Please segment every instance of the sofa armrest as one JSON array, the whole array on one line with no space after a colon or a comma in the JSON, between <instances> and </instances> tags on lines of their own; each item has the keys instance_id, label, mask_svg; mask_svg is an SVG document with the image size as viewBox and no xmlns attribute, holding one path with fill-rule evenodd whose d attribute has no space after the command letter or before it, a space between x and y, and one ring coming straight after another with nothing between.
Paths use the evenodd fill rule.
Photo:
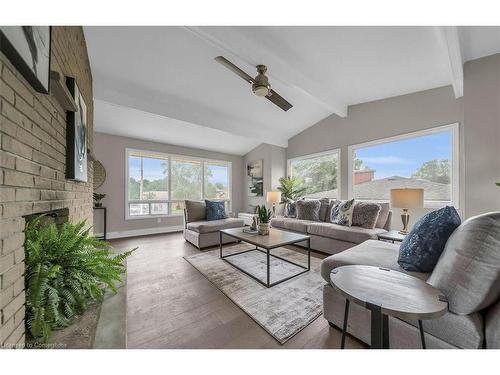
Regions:
<instances>
[{"instance_id":1,"label":"sofa armrest","mask_svg":"<svg viewBox=\"0 0 500 375\"><path fill-rule=\"evenodd\" d=\"M184 227L184 229L187 229L187 222L188 224L187 217L187 212L185 207L183 210Z\"/></svg>"},{"instance_id":2,"label":"sofa armrest","mask_svg":"<svg viewBox=\"0 0 500 375\"><path fill-rule=\"evenodd\" d=\"M488 308L484 314L485 318L485 334L486 348L490 349L500 349L500 299L497 302Z\"/></svg>"}]
</instances>

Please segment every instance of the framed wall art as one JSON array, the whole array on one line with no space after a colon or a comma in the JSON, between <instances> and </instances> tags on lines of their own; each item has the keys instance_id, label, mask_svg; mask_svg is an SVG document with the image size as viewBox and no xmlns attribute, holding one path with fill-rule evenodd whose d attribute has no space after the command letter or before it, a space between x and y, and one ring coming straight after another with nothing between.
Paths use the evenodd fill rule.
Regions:
<instances>
[{"instance_id":1,"label":"framed wall art","mask_svg":"<svg viewBox=\"0 0 500 375\"><path fill-rule=\"evenodd\" d=\"M87 107L83 97L74 78L66 77L66 84L77 105L77 112L67 111L67 155L66 178L77 181L87 182L87 138L88 134L87 111Z\"/></svg>"},{"instance_id":2,"label":"framed wall art","mask_svg":"<svg viewBox=\"0 0 500 375\"><path fill-rule=\"evenodd\" d=\"M50 72L51 40L51 26L0 26L0 49L19 72L37 92L49 94Z\"/></svg>"}]
</instances>

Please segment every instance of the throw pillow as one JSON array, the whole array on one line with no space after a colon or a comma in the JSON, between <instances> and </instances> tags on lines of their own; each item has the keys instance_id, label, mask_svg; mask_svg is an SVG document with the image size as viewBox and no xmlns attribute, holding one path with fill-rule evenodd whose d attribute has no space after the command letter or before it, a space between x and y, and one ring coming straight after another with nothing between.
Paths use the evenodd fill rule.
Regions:
<instances>
[{"instance_id":1,"label":"throw pillow","mask_svg":"<svg viewBox=\"0 0 500 375\"><path fill-rule=\"evenodd\" d=\"M429 213L425 215L415 224L413 228L405 238L400 246L398 262L401 267L407 271L426 272L431 272L434 268L450 236L460 224L461 220L455 208L450 206L447 206L443 208Z\"/></svg>"},{"instance_id":2,"label":"throw pillow","mask_svg":"<svg viewBox=\"0 0 500 375\"><path fill-rule=\"evenodd\" d=\"M324 222L327 221L328 221L328 217L329 211L328 211L330 203L330 199L328 198L322 198L318 201L320 201L320 207L319 216L319 220Z\"/></svg>"},{"instance_id":3,"label":"throw pillow","mask_svg":"<svg viewBox=\"0 0 500 375\"><path fill-rule=\"evenodd\" d=\"M445 294L449 304L449 310L459 315L467 315L484 309L497 301L500 296L500 212L491 212L467 219L456 229L447 241L444 251L431 275L427 281Z\"/></svg>"},{"instance_id":4,"label":"throw pillow","mask_svg":"<svg viewBox=\"0 0 500 375\"><path fill-rule=\"evenodd\" d=\"M223 201L215 201L205 200L206 206L206 220L209 221L218 220L227 218L225 211L225 202Z\"/></svg>"},{"instance_id":5,"label":"throw pillow","mask_svg":"<svg viewBox=\"0 0 500 375\"><path fill-rule=\"evenodd\" d=\"M336 205L332 209L330 215L330 222L336 224L344 226L352 226L352 218L354 207L354 199L347 201L338 201Z\"/></svg>"},{"instance_id":6,"label":"throw pillow","mask_svg":"<svg viewBox=\"0 0 500 375\"><path fill-rule=\"evenodd\" d=\"M285 217L294 218L296 217L296 202L291 202L286 205L285 216Z\"/></svg>"},{"instance_id":7,"label":"throw pillow","mask_svg":"<svg viewBox=\"0 0 500 375\"><path fill-rule=\"evenodd\" d=\"M321 204L319 200L300 200L296 202L296 207L297 219L319 221L319 213Z\"/></svg>"},{"instance_id":8,"label":"throw pillow","mask_svg":"<svg viewBox=\"0 0 500 375\"><path fill-rule=\"evenodd\" d=\"M362 227L368 229L374 229L381 209L380 205L376 203L364 202L357 202L354 206L352 217L352 226L357 226Z\"/></svg>"},{"instance_id":9,"label":"throw pillow","mask_svg":"<svg viewBox=\"0 0 500 375\"><path fill-rule=\"evenodd\" d=\"M387 202L381 202L377 203L379 204L381 208L375 227L378 228L383 228L389 230L388 228L385 228L386 223L388 219L390 211L390 204Z\"/></svg>"},{"instance_id":10,"label":"throw pillow","mask_svg":"<svg viewBox=\"0 0 500 375\"><path fill-rule=\"evenodd\" d=\"M186 217L186 222L202 221L206 220L206 205L204 201L186 200L184 201Z\"/></svg>"}]
</instances>

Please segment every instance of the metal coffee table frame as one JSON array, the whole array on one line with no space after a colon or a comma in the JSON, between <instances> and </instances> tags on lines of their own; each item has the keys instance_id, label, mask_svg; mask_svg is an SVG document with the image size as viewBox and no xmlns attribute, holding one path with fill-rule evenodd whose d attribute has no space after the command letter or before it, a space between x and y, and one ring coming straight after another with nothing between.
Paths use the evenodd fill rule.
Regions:
<instances>
[{"instance_id":1,"label":"metal coffee table frame","mask_svg":"<svg viewBox=\"0 0 500 375\"><path fill-rule=\"evenodd\" d=\"M279 284L310 271L310 237L278 244L273 246L265 247L258 243L251 241L247 238L243 238L220 231L219 233L220 237L220 258L232 266L263 285L268 288L272 287ZM227 258L253 251L258 251L267 255L267 259L266 263L267 267L267 281L265 282L243 269L230 262ZM271 254L272 249L294 244L302 241L307 241L307 267L276 255ZM270 283L270 258L272 257L276 258L301 268L304 271L297 273L273 283ZM223 241L222 243L223 234L253 245L255 246L255 248L227 255L223 255Z\"/></svg>"}]
</instances>

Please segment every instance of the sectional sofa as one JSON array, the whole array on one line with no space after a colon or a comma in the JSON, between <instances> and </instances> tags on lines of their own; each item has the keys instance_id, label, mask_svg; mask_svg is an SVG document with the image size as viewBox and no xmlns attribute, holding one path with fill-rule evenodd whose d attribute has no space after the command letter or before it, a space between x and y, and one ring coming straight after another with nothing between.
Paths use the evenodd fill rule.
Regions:
<instances>
[{"instance_id":1,"label":"sectional sofa","mask_svg":"<svg viewBox=\"0 0 500 375\"><path fill-rule=\"evenodd\" d=\"M500 348L500 212L493 212L468 219L459 226L447 241L446 246L434 270L430 273L407 272L398 265L399 244L370 240L324 259L321 264L321 273L326 283L323 290L324 317L332 326L342 327L344 316L345 298L330 285L330 272L335 268L347 265L370 265L408 273L426 281L441 290L446 296L449 302L449 312L441 318L423 321L427 348ZM416 321L406 321L389 317L389 331L391 348L420 348L420 336ZM347 333L370 345L370 311L356 304L351 304L349 315Z\"/></svg>"},{"instance_id":2,"label":"sectional sofa","mask_svg":"<svg viewBox=\"0 0 500 375\"><path fill-rule=\"evenodd\" d=\"M379 204L381 208L378 219L374 229L369 229L357 226L345 226L329 223L327 214L321 215L319 221L304 220L291 217L278 217L271 220L271 226L276 228L293 232L308 234L311 239L311 249L330 254L335 254L368 240L378 238L378 234L384 233L390 230L392 215L389 207L389 203L384 202Z\"/></svg>"}]
</instances>

